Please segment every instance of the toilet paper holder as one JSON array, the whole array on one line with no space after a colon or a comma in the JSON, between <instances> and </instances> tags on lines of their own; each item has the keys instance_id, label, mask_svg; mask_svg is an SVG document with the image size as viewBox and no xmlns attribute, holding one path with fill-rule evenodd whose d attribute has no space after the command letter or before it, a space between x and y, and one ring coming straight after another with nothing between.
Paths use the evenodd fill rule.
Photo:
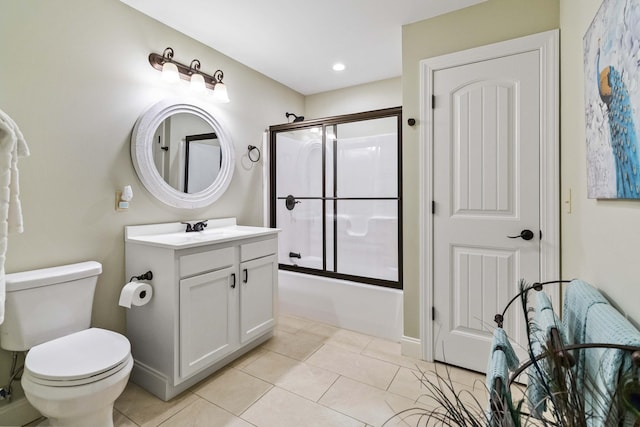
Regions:
<instances>
[{"instance_id":1,"label":"toilet paper holder","mask_svg":"<svg viewBox=\"0 0 640 427\"><path fill-rule=\"evenodd\" d=\"M132 282L134 280L151 280L153 279L153 275L152 271L147 271L147 272L141 275L137 276L132 276L129 281L130 282Z\"/></svg>"}]
</instances>

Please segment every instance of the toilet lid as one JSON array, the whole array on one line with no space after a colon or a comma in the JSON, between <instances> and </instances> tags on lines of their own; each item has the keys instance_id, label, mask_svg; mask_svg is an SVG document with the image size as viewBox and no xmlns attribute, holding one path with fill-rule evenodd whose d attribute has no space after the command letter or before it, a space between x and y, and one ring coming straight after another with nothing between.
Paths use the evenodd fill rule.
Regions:
<instances>
[{"instance_id":1,"label":"toilet lid","mask_svg":"<svg viewBox=\"0 0 640 427\"><path fill-rule=\"evenodd\" d=\"M32 376L42 379L64 381L76 380L94 376L118 366L128 360L130 353L130 344L127 338L120 334L99 328L92 328L62 337L36 346L29 351L25 360L25 367Z\"/></svg>"}]
</instances>

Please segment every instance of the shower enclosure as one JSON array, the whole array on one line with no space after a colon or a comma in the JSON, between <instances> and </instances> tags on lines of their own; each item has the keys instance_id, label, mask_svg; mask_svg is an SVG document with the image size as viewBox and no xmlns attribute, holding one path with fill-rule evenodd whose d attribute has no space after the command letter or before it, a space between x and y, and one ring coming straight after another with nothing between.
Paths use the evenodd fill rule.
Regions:
<instances>
[{"instance_id":1,"label":"shower enclosure","mask_svg":"<svg viewBox=\"0 0 640 427\"><path fill-rule=\"evenodd\" d=\"M270 127L270 216L271 226L282 229L279 239L279 269L392 288L402 289L401 127L401 107L274 126Z\"/></svg>"}]
</instances>

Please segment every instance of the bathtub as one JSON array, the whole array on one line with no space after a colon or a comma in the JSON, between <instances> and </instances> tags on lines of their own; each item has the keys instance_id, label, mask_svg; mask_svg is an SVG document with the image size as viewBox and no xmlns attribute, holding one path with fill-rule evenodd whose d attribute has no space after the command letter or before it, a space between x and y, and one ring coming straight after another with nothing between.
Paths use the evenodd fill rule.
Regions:
<instances>
[{"instance_id":1,"label":"bathtub","mask_svg":"<svg viewBox=\"0 0 640 427\"><path fill-rule=\"evenodd\" d=\"M400 290L330 278L279 270L279 307L280 313L304 318L320 322L397 342L401 341L403 334L403 292Z\"/></svg>"}]
</instances>

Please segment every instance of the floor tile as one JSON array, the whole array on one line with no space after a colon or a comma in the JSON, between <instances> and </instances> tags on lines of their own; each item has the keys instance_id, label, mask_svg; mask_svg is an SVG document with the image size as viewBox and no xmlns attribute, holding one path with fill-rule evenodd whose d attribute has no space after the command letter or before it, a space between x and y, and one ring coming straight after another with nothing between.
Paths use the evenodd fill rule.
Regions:
<instances>
[{"instance_id":1,"label":"floor tile","mask_svg":"<svg viewBox=\"0 0 640 427\"><path fill-rule=\"evenodd\" d=\"M299 334L307 334L316 336L317 338L321 338L323 341L330 338L341 329L325 323L315 323L297 332Z\"/></svg>"},{"instance_id":2,"label":"floor tile","mask_svg":"<svg viewBox=\"0 0 640 427\"><path fill-rule=\"evenodd\" d=\"M372 340L373 337L355 332L347 330L340 329L330 336L325 342L326 343L340 348L358 353L362 352Z\"/></svg>"},{"instance_id":3,"label":"floor tile","mask_svg":"<svg viewBox=\"0 0 640 427\"><path fill-rule=\"evenodd\" d=\"M114 409L113 412L113 419L114 427L137 427L137 424L118 411Z\"/></svg>"},{"instance_id":4,"label":"floor tile","mask_svg":"<svg viewBox=\"0 0 640 427\"><path fill-rule=\"evenodd\" d=\"M140 387L130 381L124 391L116 401L114 407L118 411L134 422L139 425L157 425L198 399L191 392L185 392L166 402L159 399Z\"/></svg>"},{"instance_id":5,"label":"floor tile","mask_svg":"<svg viewBox=\"0 0 640 427\"><path fill-rule=\"evenodd\" d=\"M434 363L408 357L401 355L401 344L395 342L374 337L361 354L400 365L410 369L419 369L423 371L430 371L435 369L435 365Z\"/></svg>"},{"instance_id":6,"label":"floor tile","mask_svg":"<svg viewBox=\"0 0 640 427\"><path fill-rule=\"evenodd\" d=\"M423 403L427 403L432 400L428 397L431 393L426 381L427 380L437 384L437 377L432 373L419 371L401 367L387 390L389 391L415 401L419 401Z\"/></svg>"},{"instance_id":7,"label":"floor tile","mask_svg":"<svg viewBox=\"0 0 640 427\"><path fill-rule=\"evenodd\" d=\"M442 407L441 398L445 397L450 401L454 402L458 399L475 412L482 413L486 407L487 397L485 385L477 382L474 384L463 384L452 381L446 377L436 376L434 372L425 372L410 370L406 368L401 368L389 388L389 391L401 395L429 408L433 408Z\"/></svg>"},{"instance_id":8,"label":"floor tile","mask_svg":"<svg viewBox=\"0 0 640 427\"><path fill-rule=\"evenodd\" d=\"M23 426L24 427L35 427L43 425L46 425L47 421L48 420L44 417L40 417L36 419ZM114 410L114 416L115 418L115 413L118 412Z\"/></svg>"},{"instance_id":9,"label":"floor tile","mask_svg":"<svg viewBox=\"0 0 640 427\"><path fill-rule=\"evenodd\" d=\"M275 384L297 365L302 363L299 361L275 352L267 351L251 363L242 368L243 371L272 384Z\"/></svg>"},{"instance_id":10,"label":"floor tile","mask_svg":"<svg viewBox=\"0 0 640 427\"><path fill-rule=\"evenodd\" d=\"M327 370L304 363L299 362L273 352L269 352L245 368L244 371L279 387L304 397L313 401L317 401L336 380L339 375Z\"/></svg>"},{"instance_id":11,"label":"floor tile","mask_svg":"<svg viewBox=\"0 0 640 427\"><path fill-rule=\"evenodd\" d=\"M295 335L287 332L277 331L273 338L272 338L263 344L263 348L276 352L294 359L302 361L306 359L318 349L322 344L317 341Z\"/></svg>"},{"instance_id":12,"label":"floor tile","mask_svg":"<svg viewBox=\"0 0 640 427\"><path fill-rule=\"evenodd\" d=\"M358 421L345 415L296 395L278 387L274 387L269 392L242 414L242 418L259 427L345 427L364 427L364 423Z\"/></svg>"},{"instance_id":13,"label":"floor tile","mask_svg":"<svg viewBox=\"0 0 640 427\"><path fill-rule=\"evenodd\" d=\"M324 342L338 332L341 329L331 325L320 323L315 323L295 333L300 336L306 336L310 338Z\"/></svg>"},{"instance_id":14,"label":"floor tile","mask_svg":"<svg viewBox=\"0 0 640 427\"><path fill-rule=\"evenodd\" d=\"M451 380L460 384L484 386L486 379L486 375L464 369L451 366L447 365L438 365L435 370L441 377L447 377L451 379Z\"/></svg>"},{"instance_id":15,"label":"floor tile","mask_svg":"<svg viewBox=\"0 0 640 427\"><path fill-rule=\"evenodd\" d=\"M416 405L414 410L395 417L384 426L418 426L418 417L437 405L434 401L424 396L429 390L420 384L421 371L452 399L457 396L469 407L482 414L486 406L486 393L483 375L450 366L422 361L402 356L398 343L291 316L281 316L272 339L233 362L229 366L169 402L164 402L131 382L114 405L114 427L156 426L171 427L193 426L258 427L319 426L326 427L341 426L380 427L388 417ZM422 419L420 426L442 425ZM435 371L445 382L438 383ZM449 391L447 385L452 380L453 392ZM515 390L514 399L523 394Z\"/></svg>"},{"instance_id":16,"label":"floor tile","mask_svg":"<svg viewBox=\"0 0 640 427\"><path fill-rule=\"evenodd\" d=\"M325 345L311 356L306 362L310 364L339 374L364 383L386 390L399 368L398 366L393 364L358 354L329 345Z\"/></svg>"},{"instance_id":17,"label":"floor tile","mask_svg":"<svg viewBox=\"0 0 640 427\"><path fill-rule=\"evenodd\" d=\"M243 367L248 365L265 354L268 350L264 349L263 347L259 346L240 357L228 365L231 367L235 367L240 369Z\"/></svg>"},{"instance_id":18,"label":"floor tile","mask_svg":"<svg viewBox=\"0 0 640 427\"><path fill-rule=\"evenodd\" d=\"M195 389L194 393L207 400L236 415L240 415L244 411L272 387L270 384L234 368L229 368L221 374L202 384Z\"/></svg>"},{"instance_id":19,"label":"floor tile","mask_svg":"<svg viewBox=\"0 0 640 427\"><path fill-rule=\"evenodd\" d=\"M312 321L288 315L280 315L276 324L277 328L283 331L290 333L295 333L300 330L308 327L314 324Z\"/></svg>"},{"instance_id":20,"label":"floor tile","mask_svg":"<svg viewBox=\"0 0 640 427\"><path fill-rule=\"evenodd\" d=\"M321 404L371 425L380 426L389 421L386 425L403 425L403 416L395 416L408 409L417 408L415 402L406 398L341 376L336 382L319 401Z\"/></svg>"},{"instance_id":21,"label":"floor tile","mask_svg":"<svg viewBox=\"0 0 640 427\"><path fill-rule=\"evenodd\" d=\"M160 425L162 427L251 427L251 424L227 412L213 404L203 399L199 399Z\"/></svg>"}]
</instances>

